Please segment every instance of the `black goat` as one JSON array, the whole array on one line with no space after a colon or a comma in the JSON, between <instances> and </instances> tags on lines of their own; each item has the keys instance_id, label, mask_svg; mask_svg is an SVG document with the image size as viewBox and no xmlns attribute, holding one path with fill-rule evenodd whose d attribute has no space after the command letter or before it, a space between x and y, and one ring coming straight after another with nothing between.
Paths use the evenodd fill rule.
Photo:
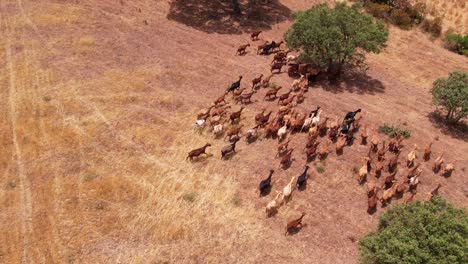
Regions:
<instances>
[{"instance_id":1,"label":"black goat","mask_svg":"<svg viewBox=\"0 0 468 264\"><path fill-rule=\"evenodd\" d=\"M348 112L345 116L344 120L342 121L345 122L347 120L353 120L354 122L354 118L357 113L361 112L361 109L360 108L355 111L353 112Z\"/></svg>"},{"instance_id":2,"label":"black goat","mask_svg":"<svg viewBox=\"0 0 468 264\"><path fill-rule=\"evenodd\" d=\"M271 182L272 176L275 170L271 169L268 177L260 182L259 186L260 196L264 196L264 195L268 194L268 193L271 189Z\"/></svg>"},{"instance_id":3,"label":"black goat","mask_svg":"<svg viewBox=\"0 0 468 264\"><path fill-rule=\"evenodd\" d=\"M242 79L242 76L239 76L239 80L231 84L231 85L227 90L227 92L231 92L239 88L240 87L240 83Z\"/></svg>"},{"instance_id":4,"label":"black goat","mask_svg":"<svg viewBox=\"0 0 468 264\"><path fill-rule=\"evenodd\" d=\"M316 116L317 115L319 110L321 107L320 106L316 106L318 107L314 110L310 112L309 117L313 117L312 118Z\"/></svg>"},{"instance_id":5,"label":"black goat","mask_svg":"<svg viewBox=\"0 0 468 264\"><path fill-rule=\"evenodd\" d=\"M273 48L277 46L276 45L275 41L272 41L272 42L264 46L262 50L262 54L268 55Z\"/></svg>"},{"instance_id":6,"label":"black goat","mask_svg":"<svg viewBox=\"0 0 468 264\"><path fill-rule=\"evenodd\" d=\"M309 168L309 167L307 164L304 169L304 172L298 177L296 185L298 189L300 189L304 188L307 182L307 172Z\"/></svg>"}]
</instances>

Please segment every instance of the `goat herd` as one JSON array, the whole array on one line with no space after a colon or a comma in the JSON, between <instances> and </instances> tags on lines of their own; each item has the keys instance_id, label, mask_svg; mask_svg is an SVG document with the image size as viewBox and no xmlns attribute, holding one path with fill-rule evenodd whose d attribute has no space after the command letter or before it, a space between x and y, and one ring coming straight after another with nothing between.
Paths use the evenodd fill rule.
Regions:
<instances>
[{"instance_id":1,"label":"goat herd","mask_svg":"<svg viewBox=\"0 0 468 264\"><path fill-rule=\"evenodd\" d=\"M393 197L400 198L405 195L405 204L413 200L420 180L422 162L416 164L416 157L417 145L415 145L407 155L405 163L407 168L405 173L398 173L399 159L403 144L404 137L398 133L394 138L390 138L387 146L385 140L380 142L378 134L375 128L369 131L367 123L361 128L360 123L362 119L361 109L347 113L341 122L337 119L333 122L327 117L321 118L322 109L318 106L312 111L302 113L295 107L304 101L304 95L308 90L309 84L308 73L300 72L300 78L293 81L289 90L281 95L276 94L283 88L270 84L273 73L264 78L263 74L252 80L250 90L246 92L246 87L241 87L242 75L236 82L232 83L222 95L214 101L210 107L199 112L193 128L200 131L206 128L208 122L211 131L216 138L225 135L224 140L228 139L230 143L221 148L221 158L225 159L236 153L236 145L243 136L247 144L254 143L261 134L266 138L277 138L278 142L276 157L280 158L279 166L286 170L291 166L293 149L288 147L290 140L286 135L305 132L309 134L302 150L308 162L317 158L321 160L326 159L330 151L330 147L334 142L337 154L341 154L345 146L352 146L354 142L356 133L360 130L360 145L369 145L369 150L367 156L363 157L364 164L355 170L359 184L367 183L368 212L373 213L376 209L379 199L383 205L388 204ZM273 111L266 113L266 109L255 115L255 126L242 133L243 125L241 121L242 112L247 105L252 103L251 98L262 88L268 88L263 99L272 102L277 100L274 118L270 118ZM304 190L307 183L309 166L305 165L304 170L298 177L292 176L288 184L266 205L265 210L267 217L275 215L280 207L291 199L293 189ZM286 54L290 51L279 51L282 41L277 43L273 41L258 46L258 53L265 55L276 52L271 66L270 72L276 71L281 72L281 66L296 60L297 56ZM436 173L442 170L442 176L451 176L456 161L449 163L442 169L443 157L443 152L435 159L432 169ZM272 187L272 177L275 171L271 169L268 177L260 182L258 189L260 196L268 195ZM289 222L286 227L286 234L297 232L302 226L301 222L305 212L300 217ZM208 155L205 150L212 145L208 144L189 152L187 157L191 162L203 154ZM432 141L424 150L423 159L426 163L431 157ZM442 184L438 184L429 194L429 199L436 195ZM239 46L237 54L243 55L250 44ZM228 113L233 104L241 104L239 110ZM262 32L255 32L251 34L251 40L258 40L258 35Z\"/></svg>"}]
</instances>

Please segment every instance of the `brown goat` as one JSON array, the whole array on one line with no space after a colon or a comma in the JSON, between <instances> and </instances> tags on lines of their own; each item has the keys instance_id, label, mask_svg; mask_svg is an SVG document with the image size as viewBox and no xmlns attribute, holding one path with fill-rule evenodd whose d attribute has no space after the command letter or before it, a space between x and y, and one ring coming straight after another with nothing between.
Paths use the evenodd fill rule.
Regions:
<instances>
[{"instance_id":1,"label":"brown goat","mask_svg":"<svg viewBox=\"0 0 468 264\"><path fill-rule=\"evenodd\" d=\"M281 71L282 67L286 64L283 62L276 62L272 65L271 66L270 71L272 74L274 70L275 72L275 70L279 72L277 73L281 73Z\"/></svg>"},{"instance_id":2,"label":"brown goat","mask_svg":"<svg viewBox=\"0 0 468 264\"><path fill-rule=\"evenodd\" d=\"M268 87L270 81L273 76L273 74L271 74L269 75L263 79L262 78L261 85L261 86L265 88Z\"/></svg>"},{"instance_id":3,"label":"brown goat","mask_svg":"<svg viewBox=\"0 0 468 264\"><path fill-rule=\"evenodd\" d=\"M281 159L280 164L283 167L285 167L291 163L291 161L292 153L294 149L289 150Z\"/></svg>"},{"instance_id":4,"label":"brown goat","mask_svg":"<svg viewBox=\"0 0 468 264\"><path fill-rule=\"evenodd\" d=\"M441 183L437 183L439 184L428 194L428 198L430 201L433 197L438 195L438 192L441 187L442 187Z\"/></svg>"},{"instance_id":5,"label":"brown goat","mask_svg":"<svg viewBox=\"0 0 468 264\"><path fill-rule=\"evenodd\" d=\"M429 142L431 143L427 146L429 147L426 147L424 151L424 155L423 157L425 161L428 161L430 158L430 156L432 152L432 146L433 142Z\"/></svg>"},{"instance_id":6,"label":"brown goat","mask_svg":"<svg viewBox=\"0 0 468 264\"><path fill-rule=\"evenodd\" d=\"M242 111L244 108L245 107L241 107L239 111L231 113L230 117L231 123L233 123L237 120L240 120L241 115Z\"/></svg>"},{"instance_id":7,"label":"brown goat","mask_svg":"<svg viewBox=\"0 0 468 264\"><path fill-rule=\"evenodd\" d=\"M382 143L382 149L381 147L378 151L378 160L382 160L384 158L386 151L386 147L385 143L386 145L385 139Z\"/></svg>"},{"instance_id":8,"label":"brown goat","mask_svg":"<svg viewBox=\"0 0 468 264\"><path fill-rule=\"evenodd\" d=\"M265 95L264 100L266 99L269 100L273 100L277 98L277 92L283 87L279 86L275 88L273 88L267 91Z\"/></svg>"},{"instance_id":9,"label":"brown goat","mask_svg":"<svg viewBox=\"0 0 468 264\"><path fill-rule=\"evenodd\" d=\"M359 184L362 184L366 179L367 175L371 168L371 159L368 157L364 157L364 158L366 162L359 170L358 176L358 180Z\"/></svg>"},{"instance_id":10,"label":"brown goat","mask_svg":"<svg viewBox=\"0 0 468 264\"><path fill-rule=\"evenodd\" d=\"M187 158L185 159L190 159L192 162L193 158L198 157L202 154L209 155L205 152L207 147L211 146L211 144L209 142L202 147L195 149L189 152Z\"/></svg>"},{"instance_id":11,"label":"brown goat","mask_svg":"<svg viewBox=\"0 0 468 264\"><path fill-rule=\"evenodd\" d=\"M277 152L276 156L278 157L286 151L288 150L288 145L290 141L290 140L289 138L286 142L279 144L277 148Z\"/></svg>"},{"instance_id":12,"label":"brown goat","mask_svg":"<svg viewBox=\"0 0 468 264\"><path fill-rule=\"evenodd\" d=\"M309 159L316 155L318 144L319 146L320 142L314 142L310 147L306 147L305 152L307 160L308 159Z\"/></svg>"},{"instance_id":13,"label":"brown goat","mask_svg":"<svg viewBox=\"0 0 468 264\"><path fill-rule=\"evenodd\" d=\"M263 32L261 31L254 31L256 32L252 32L250 36L252 41L258 40L259 39L259 35Z\"/></svg>"},{"instance_id":14,"label":"brown goat","mask_svg":"<svg viewBox=\"0 0 468 264\"><path fill-rule=\"evenodd\" d=\"M228 137L230 141L231 140L233 136L239 136L240 131L241 133L241 127L242 129L243 125L241 125L237 127L233 127L226 132L225 140L226 138L227 137Z\"/></svg>"},{"instance_id":15,"label":"brown goat","mask_svg":"<svg viewBox=\"0 0 468 264\"><path fill-rule=\"evenodd\" d=\"M323 159L329 152L329 147L331 143L331 141L329 140L327 140L324 145L321 146L318 150L318 154L319 158Z\"/></svg>"},{"instance_id":16,"label":"brown goat","mask_svg":"<svg viewBox=\"0 0 468 264\"><path fill-rule=\"evenodd\" d=\"M292 233L303 227L302 220L305 215L304 211L298 219L296 219L292 220L287 223L285 235L291 234Z\"/></svg>"},{"instance_id":17,"label":"brown goat","mask_svg":"<svg viewBox=\"0 0 468 264\"><path fill-rule=\"evenodd\" d=\"M264 115L262 115L257 121L256 119L256 124L262 126L260 127L264 127L267 123L269 120L270 116L272 112L271 110L268 114Z\"/></svg>"},{"instance_id":18,"label":"brown goat","mask_svg":"<svg viewBox=\"0 0 468 264\"><path fill-rule=\"evenodd\" d=\"M262 73L259 77L253 79L252 82L252 89L256 88L261 81L262 81L263 75Z\"/></svg>"},{"instance_id":19,"label":"brown goat","mask_svg":"<svg viewBox=\"0 0 468 264\"><path fill-rule=\"evenodd\" d=\"M267 41L263 42L264 43L258 45L257 48L257 54L259 54L263 49L267 44L268 46L268 41Z\"/></svg>"},{"instance_id":20,"label":"brown goat","mask_svg":"<svg viewBox=\"0 0 468 264\"><path fill-rule=\"evenodd\" d=\"M446 164L444 170L443 168L442 175L445 175L443 176L447 177L451 176L452 173L455 168L455 166L454 168L456 162L458 161L456 160L455 160L450 163L448 163Z\"/></svg>"},{"instance_id":21,"label":"brown goat","mask_svg":"<svg viewBox=\"0 0 468 264\"><path fill-rule=\"evenodd\" d=\"M326 135L327 129L327 123L329 119L327 116L326 118L317 125L318 129L319 135L322 136Z\"/></svg>"},{"instance_id":22,"label":"brown goat","mask_svg":"<svg viewBox=\"0 0 468 264\"><path fill-rule=\"evenodd\" d=\"M388 165L388 170L391 172L395 171L396 168L398 163L399 163L398 160L399 156L401 152L397 152L392 158L390 158Z\"/></svg>"},{"instance_id":23,"label":"brown goat","mask_svg":"<svg viewBox=\"0 0 468 264\"><path fill-rule=\"evenodd\" d=\"M368 198L368 211L371 211L375 209L378 201L378 193L381 187L375 186L373 191L373 195L372 196Z\"/></svg>"},{"instance_id":24,"label":"brown goat","mask_svg":"<svg viewBox=\"0 0 468 264\"><path fill-rule=\"evenodd\" d=\"M254 89L252 92L248 93L242 94L238 97L240 97L240 102L243 104L251 103L251 99L252 95L256 93L256 92Z\"/></svg>"},{"instance_id":25,"label":"brown goat","mask_svg":"<svg viewBox=\"0 0 468 264\"><path fill-rule=\"evenodd\" d=\"M243 44L245 45L240 45L237 50L236 54L241 55L245 54L246 52L246 48L250 46L250 44Z\"/></svg>"},{"instance_id":26,"label":"brown goat","mask_svg":"<svg viewBox=\"0 0 468 264\"><path fill-rule=\"evenodd\" d=\"M381 160L377 161L376 165L375 166L375 171L376 175L380 176L381 174L381 172L384 166L384 163L383 163L385 159L384 156Z\"/></svg>"},{"instance_id":27,"label":"brown goat","mask_svg":"<svg viewBox=\"0 0 468 264\"><path fill-rule=\"evenodd\" d=\"M366 145L367 143L368 134L367 131L367 124L365 124L362 132L361 133L361 143L362 145Z\"/></svg>"},{"instance_id":28,"label":"brown goat","mask_svg":"<svg viewBox=\"0 0 468 264\"><path fill-rule=\"evenodd\" d=\"M408 192L408 194L404 200L405 204L409 203L413 201L416 194L416 191L410 191L412 192Z\"/></svg>"},{"instance_id":29,"label":"brown goat","mask_svg":"<svg viewBox=\"0 0 468 264\"><path fill-rule=\"evenodd\" d=\"M379 139L375 128L374 127L373 132L371 139L371 147L374 152L377 152L378 148Z\"/></svg>"},{"instance_id":30,"label":"brown goat","mask_svg":"<svg viewBox=\"0 0 468 264\"><path fill-rule=\"evenodd\" d=\"M291 93L292 93L292 89L289 90L289 91L280 95L279 98L278 104L279 104L284 100L288 99Z\"/></svg>"},{"instance_id":31,"label":"brown goat","mask_svg":"<svg viewBox=\"0 0 468 264\"><path fill-rule=\"evenodd\" d=\"M226 104L225 98L228 93L229 92L225 92L225 93L214 101L214 104L217 105L221 104L222 103Z\"/></svg>"},{"instance_id":32,"label":"brown goat","mask_svg":"<svg viewBox=\"0 0 468 264\"><path fill-rule=\"evenodd\" d=\"M343 135L342 135L338 137L336 144L336 152L338 153L342 153L344 147L346 142L346 137Z\"/></svg>"}]
</instances>

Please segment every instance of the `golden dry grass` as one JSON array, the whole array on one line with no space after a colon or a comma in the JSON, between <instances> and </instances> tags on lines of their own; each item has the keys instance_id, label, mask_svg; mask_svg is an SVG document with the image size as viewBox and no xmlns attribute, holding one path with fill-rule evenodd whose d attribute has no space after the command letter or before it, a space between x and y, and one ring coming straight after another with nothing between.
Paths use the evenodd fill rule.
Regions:
<instances>
[{"instance_id":1,"label":"golden dry grass","mask_svg":"<svg viewBox=\"0 0 468 264\"><path fill-rule=\"evenodd\" d=\"M430 17L441 17L443 20L443 30L445 31L450 29L458 33L467 34L468 32L468 5L467 1L463 0L422 0L421 2L425 3L427 7L427 11Z\"/></svg>"}]
</instances>

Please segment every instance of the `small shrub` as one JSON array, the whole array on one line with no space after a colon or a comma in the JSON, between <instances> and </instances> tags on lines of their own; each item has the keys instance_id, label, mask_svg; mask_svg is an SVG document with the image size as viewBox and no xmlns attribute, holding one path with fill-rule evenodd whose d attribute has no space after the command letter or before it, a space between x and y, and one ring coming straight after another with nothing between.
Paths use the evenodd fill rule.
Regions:
<instances>
[{"instance_id":1,"label":"small shrub","mask_svg":"<svg viewBox=\"0 0 468 264\"><path fill-rule=\"evenodd\" d=\"M321 166L323 165L318 165L317 168L317 172L320 173L324 173L325 171L325 167Z\"/></svg>"},{"instance_id":2,"label":"small shrub","mask_svg":"<svg viewBox=\"0 0 468 264\"><path fill-rule=\"evenodd\" d=\"M443 264L456 263L468 263L468 218L466 211L455 208L447 202L441 198L436 196L432 200L423 202L418 201L407 204L400 204L393 206L380 216L378 230L370 233L360 240L361 263L365 264L376 263L388 264L393 263L439 263Z\"/></svg>"},{"instance_id":3,"label":"small shrub","mask_svg":"<svg viewBox=\"0 0 468 264\"><path fill-rule=\"evenodd\" d=\"M93 180L98 177L97 176L97 175L93 173L88 173L84 176L83 180L86 182L88 182Z\"/></svg>"},{"instance_id":4,"label":"small shrub","mask_svg":"<svg viewBox=\"0 0 468 264\"><path fill-rule=\"evenodd\" d=\"M233 197L232 202L234 205L238 207L239 206L241 206L242 202L241 198L237 197L239 196L234 196L236 197Z\"/></svg>"},{"instance_id":5,"label":"small shrub","mask_svg":"<svg viewBox=\"0 0 468 264\"><path fill-rule=\"evenodd\" d=\"M379 132L380 132L389 136L390 137L395 137L397 133L400 133L404 138L408 138L411 136L411 132L409 130L403 129L386 124L383 125L379 127Z\"/></svg>"},{"instance_id":6,"label":"small shrub","mask_svg":"<svg viewBox=\"0 0 468 264\"><path fill-rule=\"evenodd\" d=\"M468 35L463 36L459 34L450 33L446 35L444 40L445 42L446 47L450 50L458 53L462 55L468 56Z\"/></svg>"},{"instance_id":7,"label":"small shrub","mask_svg":"<svg viewBox=\"0 0 468 264\"><path fill-rule=\"evenodd\" d=\"M195 199L196 193L192 192L188 192L190 193L186 193L182 196L183 200L190 202L193 202Z\"/></svg>"},{"instance_id":8,"label":"small shrub","mask_svg":"<svg viewBox=\"0 0 468 264\"><path fill-rule=\"evenodd\" d=\"M274 88L278 87L276 83L274 82L270 82L268 85L269 88Z\"/></svg>"},{"instance_id":9,"label":"small shrub","mask_svg":"<svg viewBox=\"0 0 468 264\"><path fill-rule=\"evenodd\" d=\"M369 0L366 4L366 11L369 13L373 16L379 18L383 18L387 17L391 9L391 6L387 4L384 4L374 3L370 1Z\"/></svg>"},{"instance_id":10,"label":"small shrub","mask_svg":"<svg viewBox=\"0 0 468 264\"><path fill-rule=\"evenodd\" d=\"M51 97L49 96L44 96L43 99L43 101L47 102L51 101Z\"/></svg>"},{"instance_id":11,"label":"small shrub","mask_svg":"<svg viewBox=\"0 0 468 264\"><path fill-rule=\"evenodd\" d=\"M358 174L359 170L360 169L356 166L353 166L352 171L354 174Z\"/></svg>"},{"instance_id":12,"label":"small shrub","mask_svg":"<svg viewBox=\"0 0 468 264\"><path fill-rule=\"evenodd\" d=\"M395 24L399 26L400 28L405 29L410 29L412 25L412 21L410 15L403 10L399 9L395 9L391 12L390 16L390 20Z\"/></svg>"},{"instance_id":13,"label":"small shrub","mask_svg":"<svg viewBox=\"0 0 468 264\"><path fill-rule=\"evenodd\" d=\"M442 19L439 17L438 17L434 19L426 19L422 22L421 27L425 32L429 33L434 37L440 37L442 29Z\"/></svg>"},{"instance_id":14,"label":"small shrub","mask_svg":"<svg viewBox=\"0 0 468 264\"><path fill-rule=\"evenodd\" d=\"M12 180L8 182L8 186L12 189L16 187L16 185L17 185L15 180Z\"/></svg>"}]
</instances>

